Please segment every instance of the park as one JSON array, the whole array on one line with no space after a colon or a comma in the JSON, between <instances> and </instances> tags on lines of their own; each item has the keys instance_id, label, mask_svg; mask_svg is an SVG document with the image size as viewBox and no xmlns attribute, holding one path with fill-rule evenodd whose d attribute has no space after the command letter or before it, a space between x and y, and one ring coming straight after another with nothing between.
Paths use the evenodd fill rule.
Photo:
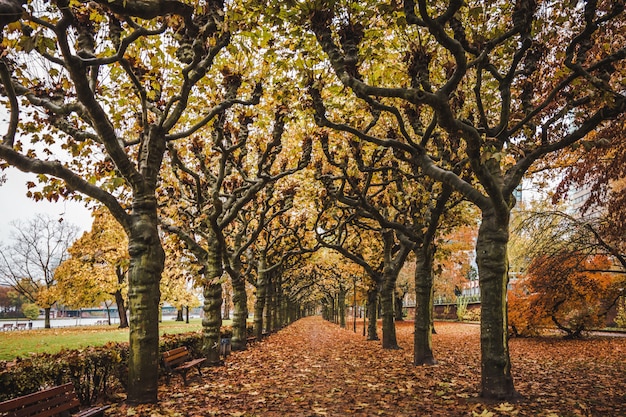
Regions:
<instances>
[{"instance_id":1,"label":"park","mask_svg":"<svg viewBox=\"0 0 626 417\"><path fill-rule=\"evenodd\" d=\"M78 203L91 212L92 225L79 233L70 216L45 214L15 220L0 238L0 316L3 340L24 340L30 335L67 337L66 349L19 353L2 364L0 379L5 409L44 411L60 402L66 411L82 406L84 415L158 415L222 413L272 415L377 415L623 415L624 360L622 331L626 326L626 177L625 8L623 0L406 1L398 2L207 0L0 0L0 100L1 104L0 185L12 184L12 168L30 174L22 192L34 202ZM71 347L69 330L56 330L55 319L95 320L90 332L106 339L114 330L123 338ZM167 333L168 322L189 323L190 331ZM217 391L216 409L208 400ZM35 319L44 329L29 328Z\"/></svg>"}]
</instances>

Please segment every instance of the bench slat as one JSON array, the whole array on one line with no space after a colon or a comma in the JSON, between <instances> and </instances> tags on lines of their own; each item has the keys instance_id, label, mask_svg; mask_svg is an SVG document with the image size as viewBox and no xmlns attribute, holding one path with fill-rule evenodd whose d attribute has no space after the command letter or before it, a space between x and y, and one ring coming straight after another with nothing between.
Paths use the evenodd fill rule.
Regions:
<instances>
[{"instance_id":1,"label":"bench slat","mask_svg":"<svg viewBox=\"0 0 626 417\"><path fill-rule=\"evenodd\" d=\"M62 385L40 391L0 403L0 416L5 417L51 417L66 413L72 410L78 410L80 403L77 397L72 383L68 383ZM80 412L79 416L84 417L100 415L110 406L104 406L102 407L87 409Z\"/></svg>"}]
</instances>

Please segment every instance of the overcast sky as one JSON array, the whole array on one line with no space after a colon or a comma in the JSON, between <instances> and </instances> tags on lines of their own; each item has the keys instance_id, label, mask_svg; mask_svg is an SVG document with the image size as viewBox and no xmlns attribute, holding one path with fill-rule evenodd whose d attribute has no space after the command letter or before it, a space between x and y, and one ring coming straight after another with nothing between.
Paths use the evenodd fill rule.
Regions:
<instances>
[{"instance_id":1,"label":"overcast sky","mask_svg":"<svg viewBox=\"0 0 626 417\"><path fill-rule=\"evenodd\" d=\"M26 196L27 191L26 182L31 181L37 182L35 174L26 174L12 167L0 173L6 174L7 180L4 184L0 185L0 243L9 243L9 239L12 229L11 222L16 220L26 222L35 217L36 214L46 214L55 219L63 218L67 222L72 223L80 228L79 236L86 230L91 228L92 219L89 211L80 203L60 200L56 204L45 201L36 202Z\"/></svg>"}]
</instances>

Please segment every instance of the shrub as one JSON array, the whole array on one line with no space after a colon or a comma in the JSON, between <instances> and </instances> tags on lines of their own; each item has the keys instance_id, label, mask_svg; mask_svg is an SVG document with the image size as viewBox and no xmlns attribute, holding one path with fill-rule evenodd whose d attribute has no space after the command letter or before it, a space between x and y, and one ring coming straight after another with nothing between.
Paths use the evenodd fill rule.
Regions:
<instances>
[{"instance_id":1,"label":"shrub","mask_svg":"<svg viewBox=\"0 0 626 417\"><path fill-rule=\"evenodd\" d=\"M39 308L37 305L30 303L22 305L22 311L26 318L33 320L37 319L39 315Z\"/></svg>"},{"instance_id":2,"label":"shrub","mask_svg":"<svg viewBox=\"0 0 626 417\"><path fill-rule=\"evenodd\" d=\"M73 383L78 397L82 404L86 406L94 403L101 396L106 395L110 389L120 387L127 390L129 347L128 343L109 343L103 346L77 350L65 350L55 354L36 354L24 359L17 359L11 362L0 362L0 402L35 392L41 389L69 382ZM160 351L163 352L181 346L186 346L193 357L200 357L202 340L200 332L172 335L164 335L160 340Z\"/></svg>"},{"instance_id":3,"label":"shrub","mask_svg":"<svg viewBox=\"0 0 626 417\"><path fill-rule=\"evenodd\" d=\"M481 317L481 308L475 308L473 309L467 309L465 314L463 317L463 321L468 321L479 322Z\"/></svg>"}]
</instances>

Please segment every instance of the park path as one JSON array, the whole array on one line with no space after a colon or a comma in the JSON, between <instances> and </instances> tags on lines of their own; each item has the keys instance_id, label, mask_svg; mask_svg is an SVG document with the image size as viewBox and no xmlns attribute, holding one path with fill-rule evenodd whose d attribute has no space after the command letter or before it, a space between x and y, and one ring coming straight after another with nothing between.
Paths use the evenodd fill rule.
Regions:
<instances>
[{"instance_id":1,"label":"park path","mask_svg":"<svg viewBox=\"0 0 626 417\"><path fill-rule=\"evenodd\" d=\"M480 380L479 343L479 326L454 323L437 323L437 333L434 337L435 355L440 364L432 367L413 367L412 362L412 322L397 323L397 334L401 350L383 350L379 341L367 342L360 331L355 333L314 316L300 320L254 344L247 351L231 353L223 367L206 368L203 378L193 378L187 388L175 377L169 387L162 383L159 389L159 404L130 408L125 403L114 404L107 416L194 417L221 416L239 417L326 416L547 416L573 415L586 416L626 416L626 340L622 338L604 338L588 341L536 340L511 340L511 349L517 388L526 397L514 404L502 403L486 404L477 399Z\"/></svg>"}]
</instances>

